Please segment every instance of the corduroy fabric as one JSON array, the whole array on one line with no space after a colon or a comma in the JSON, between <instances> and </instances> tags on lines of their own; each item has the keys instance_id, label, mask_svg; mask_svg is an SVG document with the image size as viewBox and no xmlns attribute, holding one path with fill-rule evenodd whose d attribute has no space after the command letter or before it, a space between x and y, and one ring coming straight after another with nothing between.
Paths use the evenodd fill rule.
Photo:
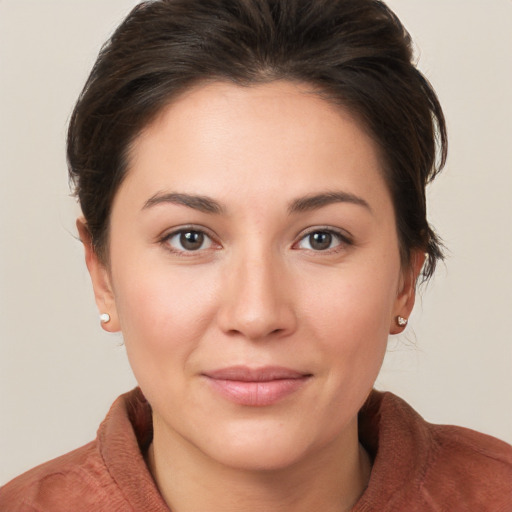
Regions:
<instances>
[{"instance_id":1,"label":"corduroy fabric","mask_svg":"<svg viewBox=\"0 0 512 512\"><path fill-rule=\"evenodd\" d=\"M374 460L369 486L354 507L353 512L477 511L512 512L512 446L494 438L459 427L433 425L426 422L404 401L392 394L373 391L359 414L360 439ZM72 452L37 467L18 477L0 489L0 512L169 512L148 470L143 456L152 438L151 410L138 388L117 399L98 431L96 440Z\"/></svg>"}]
</instances>

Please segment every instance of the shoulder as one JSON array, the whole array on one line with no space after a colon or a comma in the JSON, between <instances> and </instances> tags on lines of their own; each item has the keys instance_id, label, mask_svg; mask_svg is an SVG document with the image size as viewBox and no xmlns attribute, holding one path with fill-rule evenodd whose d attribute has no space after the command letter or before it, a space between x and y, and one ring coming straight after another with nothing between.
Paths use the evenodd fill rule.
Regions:
<instances>
[{"instance_id":1,"label":"shoulder","mask_svg":"<svg viewBox=\"0 0 512 512\"><path fill-rule=\"evenodd\" d=\"M375 510L384 511L407 510L413 511L434 510L512 510L512 446L495 438L462 427L430 424L402 399L390 393L382 393L373 391L360 414L360 439L375 460L369 485L357 510Z\"/></svg>"},{"instance_id":2,"label":"shoulder","mask_svg":"<svg viewBox=\"0 0 512 512\"><path fill-rule=\"evenodd\" d=\"M114 484L102 462L101 456L98 450L96 440L76 450L41 465L19 476L0 489L0 510L15 512L49 511L56 512L74 510L98 510L97 505L102 502L107 503L107 497L112 504L112 491L116 489Z\"/></svg>"},{"instance_id":3,"label":"shoulder","mask_svg":"<svg viewBox=\"0 0 512 512\"><path fill-rule=\"evenodd\" d=\"M463 507L463 503L469 507L476 503L493 505L492 510L502 510L498 507L512 507L512 446L495 438L466 428L444 425L435 425L426 423L432 437L429 461L423 482L423 489L432 496L442 495L446 503L452 502L454 506Z\"/></svg>"},{"instance_id":4,"label":"shoulder","mask_svg":"<svg viewBox=\"0 0 512 512\"><path fill-rule=\"evenodd\" d=\"M78 449L39 466L16 478L0 489L0 511L17 512L109 512L113 511L120 512L137 510L168 511L167 507L159 493L145 463L143 454L152 438L152 417L150 407L138 388L120 396L114 403L98 430L96 440Z\"/></svg>"}]
</instances>

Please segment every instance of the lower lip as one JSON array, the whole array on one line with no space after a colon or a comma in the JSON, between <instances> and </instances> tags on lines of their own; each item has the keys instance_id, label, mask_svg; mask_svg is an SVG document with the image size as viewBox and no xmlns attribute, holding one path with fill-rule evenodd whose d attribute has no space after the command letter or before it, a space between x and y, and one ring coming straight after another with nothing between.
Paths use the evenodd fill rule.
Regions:
<instances>
[{"instance_id":1,"label":"lower lip","mask_svg":"<svg viewBox=\"0 0 512 512\"><path fill-rule=\"evenodd\" d=\"M210 385L225 398L234 403L241 405L257 407L272 405L278 402L297 391L309 380L309 376L305 376L301 378L285 379L280 379L265 381L248 381L225 380L212 378L208 378Z\"/></svg>"}]
</instances>

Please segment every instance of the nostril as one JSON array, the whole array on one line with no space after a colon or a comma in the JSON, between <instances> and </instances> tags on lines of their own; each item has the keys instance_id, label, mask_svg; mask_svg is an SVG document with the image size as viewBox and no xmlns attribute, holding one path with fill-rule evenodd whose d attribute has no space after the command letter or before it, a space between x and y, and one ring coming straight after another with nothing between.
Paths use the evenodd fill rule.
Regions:
<instances>
[{"instance_id":1,"label":"nostril","mask_svg":"<svg viewBox=\"0 0 512 512\"><path fill-rule=\"evenodd\" d=\"M250 269L246 268L245 273L232 275L225 290L223 299L219 306L217 317L220 329L231 337L242 336L249 339L262 340L269 336L273 339L281 338L294 331L296 324L296 316L293 303L284 295L281 286L278 290L274 285L270 271L265 275L258 275L253 272L247 277Z\"/></svg>"}]
</instances>

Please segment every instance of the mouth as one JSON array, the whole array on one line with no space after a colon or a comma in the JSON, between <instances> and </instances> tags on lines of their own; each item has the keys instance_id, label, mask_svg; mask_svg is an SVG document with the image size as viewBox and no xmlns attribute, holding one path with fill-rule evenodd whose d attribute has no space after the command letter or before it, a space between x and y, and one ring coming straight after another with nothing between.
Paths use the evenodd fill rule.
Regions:
<instances>
[{"instance_id":1,"label":"mouth","mask_svg":"<svg viewBox=\"0 0 512 512\"><path fill-rule=\"evenodd\" d=\"M268 406L278 402L302 388L311 378L313 374L300 372L289 368L273 366L257 368L252 368L244 366L234 366L206 372L201 375L206 378L213 390L224 398L236 404L255 407Z\"/></svg>"}]
</instances>

